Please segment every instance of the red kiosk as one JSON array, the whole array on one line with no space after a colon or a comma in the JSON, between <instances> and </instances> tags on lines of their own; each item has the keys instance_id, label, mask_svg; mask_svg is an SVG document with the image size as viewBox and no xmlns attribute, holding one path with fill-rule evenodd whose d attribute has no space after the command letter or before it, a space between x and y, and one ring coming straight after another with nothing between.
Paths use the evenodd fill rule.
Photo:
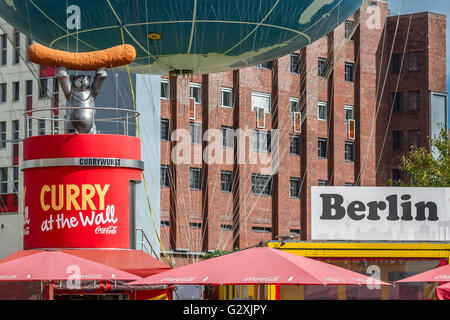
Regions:
<instances>
[{"instance_id":1,"label":"red kiosk","mask_svg":"<svg viewBox=\"0 0 450 320\"><path fill-rule=\"evenodd\" d=\"M69 112L69 117L62 119L36 117L35 113L55 110L34 110L25 114L27 124L35 118L45 121L65 121L66 133L25 137L23 145L24 201L24 251L19 251L0 261L0 263L23 258L48 250L56 250L111 267L142 277L151 275L171 268L150 255L135 248L135 184L140 182L144 165L141 159L141 141L138 137L116 134L98 134L89 129L83 131L83 125L89 122L93 125L95 110L103 108L94 108L93 102L106 75L105 65L95 65L85 69L80 65L80 70L98 70L92 86L88 81L83 88L83 76L69 77L66 69L62 70L61 86L71 104L70 108L58 108ZM130 289L122 284L112 287L112 281L95 281L76 289L65 286L60 280L57 284L49 278L46 299L64 299L78 297L91 298L102 297L126 299L147 299L162 295L169 298L172 290L165 288L158 290L140 290ZM40 46L38 51L42 54L47 54L46 61L50 65L53 61L52 54L66 55L66 63L77 60L75 54L60 52ZM113 110L127 112L125 125L128 129L128 119L139 116L135 111L115 109ZM115 66L124 57L112 56L106 66ZM10 281L7 286L20 288L19 282ZM77 101L83 103L89 102L93 106L74 106ZM105 51L103 58L107 57L110 52ZM67 130L68 122L72 131ZM75 83L79 78L82 83ZM128 112L133 112L130 118Z\"/></svg>"}]
</instances>

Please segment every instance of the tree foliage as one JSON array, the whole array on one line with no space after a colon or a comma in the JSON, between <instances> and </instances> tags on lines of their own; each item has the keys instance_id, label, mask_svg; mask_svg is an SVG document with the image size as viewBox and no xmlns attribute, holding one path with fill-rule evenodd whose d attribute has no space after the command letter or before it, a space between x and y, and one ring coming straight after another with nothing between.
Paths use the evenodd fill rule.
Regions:
<instances>
[{"instance_id":1,"label":"tree foliage","mask_svg":"<svg viewBox=\"0 0 450 320\"><path fill-rule=\"evenodd\" d=\"M410 180L410 186L419 187L450 187L450 141L447 129L442 124L439 135L434 138L429 138L431 147L431 150L436 150L429 152L426 148L422 147L413 146L408 154L401 159L401 169L407 172Z\"/></svg>"}]
</instances>

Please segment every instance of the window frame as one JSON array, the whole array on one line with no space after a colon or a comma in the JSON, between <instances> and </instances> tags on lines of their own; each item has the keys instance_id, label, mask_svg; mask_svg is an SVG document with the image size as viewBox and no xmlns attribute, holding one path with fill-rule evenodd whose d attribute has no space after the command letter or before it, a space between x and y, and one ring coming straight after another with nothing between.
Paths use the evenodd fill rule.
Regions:
<instances>
[{"instance_id":1,"label":"window frame","mask_svg":"<svg viewBox=\"0 0 450 320\"><path fill-rule=\"evenodd\" d=\"M195 122L191 121L190 124L190 128L191 144L202 145L202 140L203 142L202 135L203 137L202 128L202 123L200 122ZM197 134L199 135L197 138Z\"/></svg>"},{"instance_id":2,"label":"window frame","mask_svg":"<svg viewBox=\"0 0 450 320\"><path fill-rule=\"evenodd\" d=\"M190 190L195 191L200 191L202 188L202 168L198 168L190 167L189 170L189 186ZM196 172L197 176L192 175Z\"/></svg>"},{"instance_id":3,"label":"window frame","mask_svg":"<svg viewBox=\"0 0 450 320\"><path fill-rule=\"evenodd\" d=\"M345 144L345 152L344 150L345 157L345 161L350 162L354 162L354 143L352 142L346 141Z\"/></svg>"},{"instance_id":4,"label":"window frame","mask_svg":"<svg viewBox=\"0 0 450 320\"><path fill-rule=\"evenodd\" d=\"M355 70L355 66L353 62L345 62L345 81L350 83L354 83L355 78L354 75ZM352 70L351 71L351 72L348 71ZM350 75L350 79L349 77Z\"/></svg>"},{"instance_id":5,"label":"window frame","mask_svg":"<svg viewBox=\"0 0 450 320\"><path fill-rule=\"evenodd\" d=\"M233 183L233 172L231 171L222 170L221 173L221 192L224 193L232 193ZM225 175L229 180L224 179Z\"/></svg>"},{"instance_id":6,"label":"window frame","mask_svg":"<svg viewBox=\"0 0 450 320\"><path fill-rule=\"evenodd\" d=\"M160 81L160 98L164 100L169 100L170 98L170 83L169 79L163 78L161 78ZM163 96L163 91L165 91L166 95ZM168 87L164 89L163 89L166 85Z\"/></svg>"},{"instance_id":7,"label":"window frame","mask_svg":"<svg viewBox=\"0 0 450 320\"><path fill-rule=\"evenodd\" d=\"M325 102L318 102L318 110L317 119L320 121L328 121L328 104ZM324 113L324 118L321 118L321 108L324 108L325 112Z\"/></svg>"},{"instance_id":8,"label":"window frame","mask_svg":"<svg viewBox=\"0 0 450 320\"><path fill-rule=\"evenodd\" d=\"M194 98L195 105L196 104L201 104L202 102L202 85L201 83L197 83L191 82L190 85L190 98ZM199 96L200 97L196 97L195 95L195 92L197 92Z\"/></svg>"},{"instance_id":9,"label":"window frame","mask_svg":"<svg viewBox=\"0 0 450 320\"><path fill-rule=\"evenodd\" d=\"M272 196L272 185L273 181L272 176L268 175L254 174L252 174L251 179L251 187L252 193L253 195L262 196ZM264 183L264 185L261 184Z\"/></svg>"},{"instance_id":10,"label":"window frame","mask_svg":"<svg viewBox=\"0 0 450 320\"><path fill-rule=\"evenodd\" d=\"M300 178L294 177L290 177L289 187L290 197L292 199L300 199L300 192L301 187ZM295 188L296 194L293 194L293 183L296 183L297 185Z\"/></svg>"},{"instance_id":11,"label":"window frame","mask_svg":"<svg viewBox=\"0 0 450 320\"><path fill-rule=\"evenodd\" d=\"M327 159L328 157L328 139L326 138L318 138L318 158L321 159ZM324 147L325 156L321 155L323 152L321 154L321 146L325 146Z\"/></svg>"},{"instance_id":12,"label":"window frame","mask_svg":"<svg viewBox=\"0 0 450 320\"><path fill-rule=\"evenodd\" d=\"M231 109L233 108L233 90L232 88L222 87L221 90L221 107ZM230 94L229 100L230 104L231 105L225 105L224 102L224 93L226 94Z\"/></svg>"}]
</instances>

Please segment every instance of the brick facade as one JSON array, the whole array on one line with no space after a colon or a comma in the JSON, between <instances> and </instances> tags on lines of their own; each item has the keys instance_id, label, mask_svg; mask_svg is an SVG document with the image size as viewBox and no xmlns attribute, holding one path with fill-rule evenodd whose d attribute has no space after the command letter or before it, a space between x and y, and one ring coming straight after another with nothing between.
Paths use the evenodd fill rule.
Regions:
<instances>
[{"instance_id":1,"label":"brick facade","mask_svg":"<svg viewBox=\"0 0 450 320\"><path fill-rule=\"evenodd\" d=\"M379 1L375 11L366 3L350 20L360 22L353 35L353 40L346 39L345 23L328 35L295 53L301 58L298 72L290 72L291 57L287 56L274 60L269 68L253 67L216 74L176 77L170 77L170 98L161 100L161 117L170 121L170 133L180 128L189 130L190 122L201 122L203 135L210 129L219 129L224 125L233 129L256 129L256 114L252 109L252 93L264 93L271 97L271 112L265 115L265 129L279 132L279 151L266 154L274 159L278 154L279 168L272 176L272 195L257 195L252 193L252 174L263 173L261 161L254 164L239 162L237 138L233 148L222 149L224 157L235 161L209 164L201 160L210 143L192 144L189 156L192 163L176 164L171 154L178 142L161 141L161 164L169 166L171 180L170 187L161 187L161 236L165 250L175 258L176 263L186 263L194 260L202 253L216 249L231 250L236 247L244 248L282 236L298 235L297 240L309 240L311 231L310 214L310 189L322 180L335 187L350 184L361 186L386 185L392 168L398 166L399 157L405 150L396 154L391 153L389 131L395 128L418 128L423 131L421 143L425 143L429 122L427 111L427 95L429 90L445 92L445 17L428 13L399 17L399 27L396 33L397 17L388 17L387 2ZM389 72L390 52L401 51L407 38L407 49L420 51L420 70L413 75L401 73L399 89L407 91L418 87L420 93L420 112L396 114L388 122L390 97L396 85L396 77ZM202 96L196 107L196 120L189 119L189 83L201 84ZM293 132L293 117L289 108L291 98L298 99L302 117L301 134ZM202 168L202 190L190 190L189 185L189 168ZM356 140L348 140L345 107L353 107L353 116L356 126ZM232 192L221 192L221 171L233 172ZM232 89L233 108L221 107L221 88ZM290 135L298 135L300 139L300 155L290 154ZM326 77L318 77L318 58L326 58L330 67ZM300 197L290 197L290 178L300 180ZM327 139L327 157L318 157L318 138ZM318 103L327 103L326 120L318 120ZM346 143L353 143L353 157L349 160L345 158ZM249 135L247 139L246 157L254 156ZM346 79L346 63L353 65L353 73ZM388 132L385 147L381 148L386 130ZM408 35L408 23L411 16L413 20Z\"/></svg>"}]
</instances>

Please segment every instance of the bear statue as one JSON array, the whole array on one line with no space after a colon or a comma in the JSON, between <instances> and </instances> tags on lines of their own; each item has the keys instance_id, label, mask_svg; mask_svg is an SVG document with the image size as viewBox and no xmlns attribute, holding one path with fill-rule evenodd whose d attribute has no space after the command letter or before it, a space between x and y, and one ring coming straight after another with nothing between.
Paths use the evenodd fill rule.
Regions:
<instances>
[{"instance_id":1,"label":"bear statue","mask_svg":"<svg viewBox=\"0 0 450 320\"><path fill-rule=\"evenodd\" d=\"M95 103L94 101L98 95L101 86L107 75L106 67L97 69L92 86L91 83L91 77L88 75L73 75L69 76L67 68L63 67L58 67L56 76L60 84L66 98L69 103L69 108L66 117L69 121L66 122L66 127L65 131L68 133L96 133L96 128L94 120L95 114Z\"/></svg>"}]
</instances>

